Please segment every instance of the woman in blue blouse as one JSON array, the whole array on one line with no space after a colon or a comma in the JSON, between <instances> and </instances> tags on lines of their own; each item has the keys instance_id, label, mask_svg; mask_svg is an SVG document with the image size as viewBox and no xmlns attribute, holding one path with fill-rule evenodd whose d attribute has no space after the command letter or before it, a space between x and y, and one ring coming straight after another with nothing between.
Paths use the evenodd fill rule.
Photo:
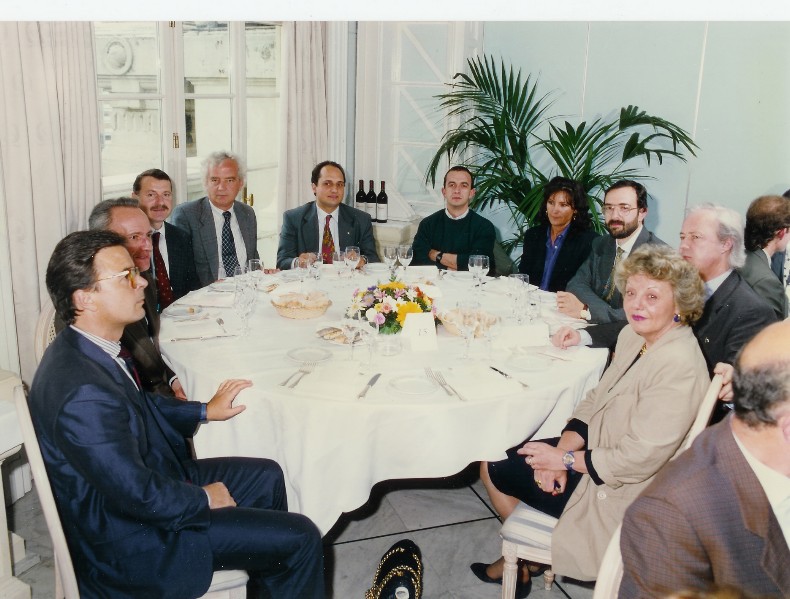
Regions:
<instances>
[{"instance_id":1,"label":"woman in blue blouse","mask_svg":"<svg viewBox=\"0 0 790 599\"><path fill-rule=\"evenodd\" d=\"M545 185L543 205L537 216L537 225L525 232L519 272L529 275L530 282L544 290L553 292L565 290L566 285L589 254L592 241L598 235L592 228L592 220L585 192L581 183L562 177L554 177Z\"/></svg>"}]
</instances>

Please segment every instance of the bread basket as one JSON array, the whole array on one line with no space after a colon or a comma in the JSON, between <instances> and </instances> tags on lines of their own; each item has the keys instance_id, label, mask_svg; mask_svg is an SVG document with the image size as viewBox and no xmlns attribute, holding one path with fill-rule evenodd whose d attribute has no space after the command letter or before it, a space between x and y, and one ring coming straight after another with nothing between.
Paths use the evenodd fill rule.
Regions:
<instances>
[{"instance_id":1,"label":"bread basket","mask_svg":"<svg viewBox=\"0 0 790 599\"><path fill-rule=\"evenodd\" d=\"M313 291L306 293L298 293L294 292L286 293L276 296L271 299L271 303L279 315L286 318L301 320L316 318L322 316L327 310L332 303L328 298L325 293Z\"/></svg>"}]
</instances>

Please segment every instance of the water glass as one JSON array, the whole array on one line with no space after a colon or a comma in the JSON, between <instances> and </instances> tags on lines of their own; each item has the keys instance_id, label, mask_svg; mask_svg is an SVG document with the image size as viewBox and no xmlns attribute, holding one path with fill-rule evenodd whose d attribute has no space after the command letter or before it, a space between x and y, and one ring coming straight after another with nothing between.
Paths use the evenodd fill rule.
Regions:
<instances>
[{"instance_id":1,"label":"water glass","mask_svg":"<svg viewBox=\"0 0 790 599\"><path fill-rule=\"evenodd\" d=\"M263 264L262 260L258 259L249 259L247 262L247 275L252 281L257 290L264 271L263 270Z\"/></svg>"},{"instance_id":2,"label":"water glass","mask_svg":"<svg viewBox=\"0 0 790 599\"><path fill-rule=\"evenodd\" d=\"M246 277L238 277L236 280L236 285L234 293L234 300L233 307L236 313L240 318L242 322L241 337L247 337L249 330L248 319L254 307L257 297L254 286L250 284Z\"/></svg>"},{"instance_id":3,"label":"water glass","mask_svg":"<svg viewBox=\"0 0 790 599\"><path fill-rule=\"evenodd\" d=\"M479 303L474 301L463 300L458 302L456 310L458 316L456 322L462 334L465 341L465 350L463 356L464 360L468 358L471 345L473 339L480 321L481 312Z\"/></svg>"},{"instance_id":4,"label":"water glass","mask_svg":"<svg viewBox=\"0 0 790 599\"><path fill-rule=\"evenodd\" d=\"M360 250L358 246L347 246L345 249L345 262L346 268L350 270L353 276L354 271L357 267L360 261L361 257Z\"/></svg>"},{"instance_id":5,"label":"water glass","mask_svg":"<svg viewBox=\"0 0 790 599\"><path fill-rule=\"evenodd\" d=\"M405 268L408 267L411 262L413 258L413 248L409 245L399 245L397 251L398 262Z\"/></svg>"},{"instance_id":6,"label":"water glass","mask_svg":"<svg viewBox=\"0 0 790 599\"><path fill-rule=\"evenodd\" d=\"M383 251L383 259L385 263L388 267L391 275L392 275L392 271L398 259L398 250L397 246L384 246Z\"/></svg>"},{"instance_id":7,"label":"water glass","mask_svg":"<svg viewBox=\"0 0 790 599\"><path fill-rule=\"evenodd\" d=\"M309 268L309 276L314 279L319 280L321 276L322 269L323 263L323 258L322 253L318 252L315 259L312 263Z\"/></svg>"}]
</instances>

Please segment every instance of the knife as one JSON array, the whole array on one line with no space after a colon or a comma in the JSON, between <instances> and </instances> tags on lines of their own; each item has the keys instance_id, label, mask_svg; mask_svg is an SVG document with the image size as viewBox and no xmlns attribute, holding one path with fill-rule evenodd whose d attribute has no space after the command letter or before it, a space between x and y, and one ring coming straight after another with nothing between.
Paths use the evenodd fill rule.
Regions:
<instances>
[{"instance_id":1,"label":"knife","mask_svg":"<svg viewBox=\"0 0 790 599\"><path fill-rule=\"evenodd\" d=\"M373 387L381 375L380 373L376 373L369 381L359 394L358 393L357 399L363 399L366 395L369 390Z\"/></svg>"},{"instance_id":2,"label":"knife","mask_svg":"<svg viewBox=\"0 0 790 599\"><path fill-rule=\"evenodd\" d=\"M210 339L221 338L236 337L236 334L218 334L216 335L208 335L196 337L184 337L172 338L166 341L172 342L187 341L201 341Z\"/></svg>"},{"instance_id":3,"label":"knife","mask_svg":"<svg viewBox=\"0 0 790 599\"><path fill-rule=\"evenodd\" d=\"M509 380L514 380L520 383L524 388L528 388L529 385L520 380L515 378L511 375L493 366L489 366L489 368L503 376Z\"/></svg>"}]
</instances>

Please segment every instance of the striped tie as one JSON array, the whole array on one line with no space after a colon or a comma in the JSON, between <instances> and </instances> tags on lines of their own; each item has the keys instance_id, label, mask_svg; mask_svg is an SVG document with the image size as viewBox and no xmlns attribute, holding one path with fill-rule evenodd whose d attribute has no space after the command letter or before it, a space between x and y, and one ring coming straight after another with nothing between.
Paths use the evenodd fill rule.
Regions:
<instances>
[{"instance_id":1,"label":"striped tie","mask_svg":"<svg viewBox=\"0 0 790 599\"><path fill-rule=\"evenodd\" d=\"M231 215L229 211L223 212L224 222L222 230L222 259L226 277L232 277L236 268L239 264L236 252L234 237L232 232L230 223Z\"/></svg>"},{"instance_id":2,"label":"striped tie","mask_svg":"<svg viewBox=\"0 0 790 599\"><path fill-rule=\"evenodd\" d=\"M614 279L615 279L615 272L618 265L621 262L623 254L625 253L622 247L617 246L616 254L608 282L607 281L608 292L604 298L607 302L611 301L615 291L616 287Z\"/></svg>"}]
</instances>

